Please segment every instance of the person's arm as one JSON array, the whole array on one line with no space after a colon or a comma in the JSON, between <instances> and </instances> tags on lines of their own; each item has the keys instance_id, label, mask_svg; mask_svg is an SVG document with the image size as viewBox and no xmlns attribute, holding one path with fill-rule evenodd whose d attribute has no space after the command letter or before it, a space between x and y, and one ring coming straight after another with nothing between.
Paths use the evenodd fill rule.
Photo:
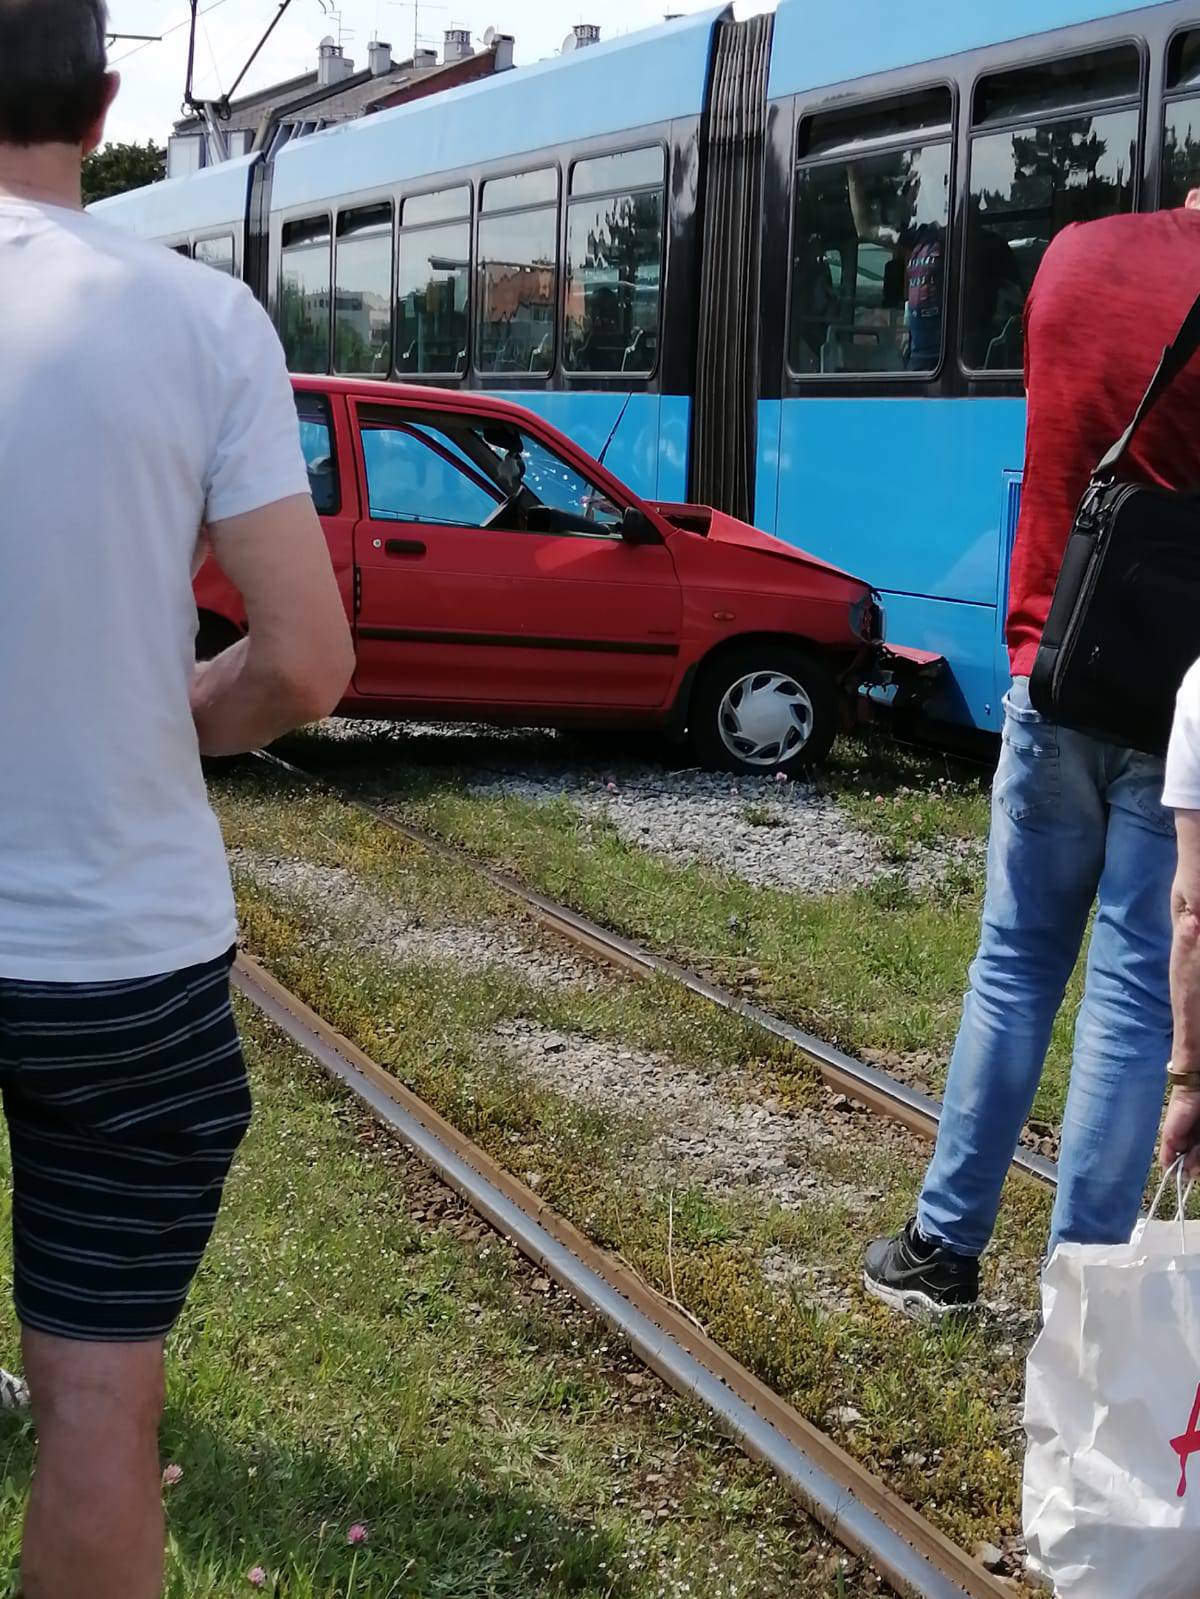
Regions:
<instances>
[{"instance_id":1,"label":"person's arm","mask_svg":"<svg viewBox=\"0 0 1200 1599\"><path fill-rule=\"evenodd\" d=\"M1174 1026L1173 1063L1178 1071L1200 1071L1200 811L1180 810L1176 816L1179 862L1172 898L1173 938L1170 975ZM1170 1167L1180 1155L1186 1156L1188 1173L1200 1173L1200 1089L1173 1089L1163 1133L1161 1155L1164 1167Z\"/></svg>"},{"instance_id":2,"label":"person's arm","mask_svg":"<svg viewBox=\"0 0 1200 1599\"><path fill-rule=\"evenodd\" d=\"M1187 673L1178 693L1166 765L1163 803L1175 812L1179 862L1172 893L1173 936L1170 969L1174 1033L1173 1064L1180 1072L1200 1071L1200 665L1198 661ZM1200 1090L1176 1088L1172 1094L1162 1137L1161 1158L1168 1169L1180 1155L1186 1156L1189 1172L1200 1172Z\"/></svg>"},{"instance_id":3,"label":"person's arm","mask_svg":"<svg viewBox=\"0 0 1200 1599\"><path fill-rule=\"evenodd\" d=\"M342 697L355 665L352 640L321 527L309 496L300 494L235 517L209 523L208 534L216 561L244 597L250 635L214 659L197 667L192 690L192 707L202 754L222 757L245 752L332 712Z\"/></svg>"},{"instance_id":4,"label":"person's arm","mask_svg":"<svg viewBox=\"0 0 1200 1599\"><path fill-rule=\"evenodd\" d=\"M353 645L324 535L312 502L293 393L280 342L266 314L241 284L225 305L213 340L221 359L213 380L218 410L205 490L205 534L217 563L243 597L250 635L213 661L197 667L190 701L202 752L213 757L244 752L329 713L341 699L354 668Z\"/></svg>"}]
</instances>

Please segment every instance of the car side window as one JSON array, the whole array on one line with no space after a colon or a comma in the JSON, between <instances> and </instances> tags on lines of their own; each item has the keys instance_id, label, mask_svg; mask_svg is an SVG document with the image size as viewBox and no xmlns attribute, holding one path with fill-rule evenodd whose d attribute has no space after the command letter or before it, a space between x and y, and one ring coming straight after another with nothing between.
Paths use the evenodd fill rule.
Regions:
<instances>
[{"instance_id":1,"label":"car side window","mask_svg":"<svg viewBox=\"0 0 1200 1599\"><path fill-rule=\"evenodd\" d=\"M304 392L296 392L296 398L301 444L308 472L310 489L318 516L335 516L340 508L340 492L329 408L324 397Z\"/></svg>"},{"instance_id":2,"label":"car side window","mask_svg":"<svg viewBox=\"0 0 1200 1599\"><path fill-rule=\"evenodd\" d=\"M619 535L622 513L601 490L564 461L540 441L527 434L522 434L523 484L543 506L582 519L591 525L589 530L593 536Z\"/></svg>"},{"instance_id":3,"label":"car side window","mask_svg":"<svg viewBox=\"0 0 1200 1599\"><path fill-rule=\"evenodd\" d=\"M371 516L375 518L565 537L620 538L623 512L596 483L575 468L549 444L503 416L480 416L449 410L443 412L362 407L359 416Z\"/></svg>"},{"instance_id":4,"label":"car side window","mask_svg":"<svg viewBox=\"0 0 1200 1599\"><path fill-rule=\"evenodd\" d=\"M371 518L481 528L504 504L504 496L481 479L448 443L416 425L385 426L367 425L361 430Z\"/></svg>"}]
</instances>

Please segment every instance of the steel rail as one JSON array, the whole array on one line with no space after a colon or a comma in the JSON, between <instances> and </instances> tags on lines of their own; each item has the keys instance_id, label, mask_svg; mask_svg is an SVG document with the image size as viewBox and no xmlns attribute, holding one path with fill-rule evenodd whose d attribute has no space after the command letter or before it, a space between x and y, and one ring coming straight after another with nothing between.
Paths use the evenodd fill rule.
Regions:
<instances>
[{"instance_id":1,"label":"steel rail","mask_svg":"<svg viewBox=\"0 0 1200 1599\"><path fill-rule=\"evenodd\" d=\"M484 862L468 851L348 793L338 785L271 752L258 751L259 758L303 782L320 785L340 799L439 858L474 871L524 907L539 924L607 964L643 978L663 977L792 1047L817 1067L827 1087L898 1123L931 1142L936 1139L941 1113L940 1101L855 1058L749 1000L526 886L513 874ZM1057 1184L1057 1164L1046 1157L1021 1147L1012 1164L1022 1174L1053 1189Z\"/></svg>"},{"instance_id":2,"label":"steel rail","mask_svg":"<svg viewBox=\"0 0 1200 1599\"><path fill-rule=\"evenodd\" d=\"M925 1599L1000 1599L1012 1591L699 1330L688 1317L583 1234L383 1068L335 1030L253 959L242 953L235 967L233 980L240 993L347 1088L477 1212L576 1299L625 1337L635 1354L677 1392L703 1404L746 1452L773 1470L805 1509L851 1552L867 1560L897 1593Z\"/></svg>"}]
</instances>

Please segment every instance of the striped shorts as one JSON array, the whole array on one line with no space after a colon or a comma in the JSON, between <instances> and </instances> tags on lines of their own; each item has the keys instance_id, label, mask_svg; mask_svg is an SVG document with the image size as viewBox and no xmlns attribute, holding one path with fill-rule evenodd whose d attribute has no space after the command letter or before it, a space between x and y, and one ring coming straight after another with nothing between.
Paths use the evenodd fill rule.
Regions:
<instances>
[{"instance_id":1,"label":"striped shorts","mask_svg":"<svg viewBox=\"0 0 1200 1599\"><path fill-rule=\"evenodd\" d=\"M233 1156L249 1123L251 1098L230 1002L231 953L215 961L164 976L95 985L31 983L0 978L0 1081L12 1155L14 1301L23 1326L76 1341L151 1341L167 1334L179 1315L213 1229Z\"/></svg>"}]
</instances>

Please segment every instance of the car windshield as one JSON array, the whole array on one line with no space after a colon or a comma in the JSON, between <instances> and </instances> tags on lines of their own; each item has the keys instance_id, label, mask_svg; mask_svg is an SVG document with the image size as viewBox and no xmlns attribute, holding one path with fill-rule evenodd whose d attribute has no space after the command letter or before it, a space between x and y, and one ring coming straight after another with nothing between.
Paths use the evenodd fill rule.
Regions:
<instances>
[{"instance_id":1,"label":"car windshield","mask_svg":"<svg viewBox=\"0 0 1200 1599\"><path fill-rule=\"evenodd\" d=\"M513 422L482 417L373 406L361 412L361 427L372 517L377 519L603 537L619 536L624 512L599 485L572 465L549 444Z\"/></svg>"}]
</instances>

